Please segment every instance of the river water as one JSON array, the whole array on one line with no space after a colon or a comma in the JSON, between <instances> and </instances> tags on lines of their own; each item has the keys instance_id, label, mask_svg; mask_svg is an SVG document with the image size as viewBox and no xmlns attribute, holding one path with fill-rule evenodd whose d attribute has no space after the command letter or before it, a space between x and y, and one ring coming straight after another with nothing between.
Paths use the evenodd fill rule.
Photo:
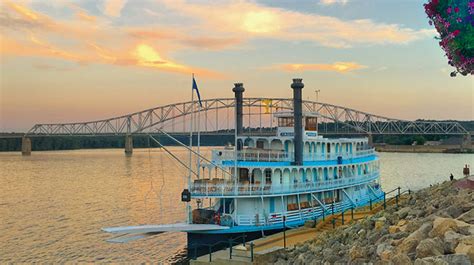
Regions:
<instances>
[{"instance_id":1,"label":"river water","mask_svg":"<svg viewBox=\"0 0 474 265\"><path fill-rule=\"evenodd\" d=\"M186 171L161 150L135 149L132 157L126 157L122 150L114 150L90 150L35 152L30 156L23 157L18 153L0 153L0 263L13 262L45 262L118 262L131 263L154 262L171 263L181 259L185 255L186 235L182 233L166 233L124 244L111 243L105 242L112 237L101 231L102 227L127 225L175 223L185 219L185 205L180 200L180 194L186 183ZM434 154L380 153L382 186L388 191L399 186L416 190L447 179L451 173L456 177L461 177L464 164L474 165L474 154ZM183 148L170 148L185 162L188 155ZM209 156L209 148L204 150Z\"/></svg>"}]
</instances>

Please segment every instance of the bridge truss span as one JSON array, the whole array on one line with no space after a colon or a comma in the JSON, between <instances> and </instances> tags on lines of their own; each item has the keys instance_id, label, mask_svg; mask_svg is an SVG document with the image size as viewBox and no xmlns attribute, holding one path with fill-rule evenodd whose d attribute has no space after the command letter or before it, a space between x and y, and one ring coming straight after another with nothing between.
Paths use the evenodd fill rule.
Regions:
<instances>
[{"instance_id":1,"label":"bridge truss span","mask_svg":"<svg viewBox=\"0 0 474 265\"><path fill-rule=\"evenodd\" d=\"M168 132L177 133L188 133L192 129L189 121L194 117L194 126L198 125L203 133L233 134L234 124L234 109L235 103L234 98L203 99L200 110L198 102L184 102L157 107L134 113L108 119L87 122L42 124L36 124L27 132L26 136L63 136L128 135L153 132L158 128ZM436 134L465 135L470 133L457 122L443 121L410 121L385 117L341 106L325 103L306 100L303 103L303 111L319 113L320 117L319 132L323 134ZM272 117L273 113L280 111L291 111L293 107L293 98L244 98L244 126L247 133L260 132L270 132L275 129L276 124Z\"/></svg>"}]
</instances>

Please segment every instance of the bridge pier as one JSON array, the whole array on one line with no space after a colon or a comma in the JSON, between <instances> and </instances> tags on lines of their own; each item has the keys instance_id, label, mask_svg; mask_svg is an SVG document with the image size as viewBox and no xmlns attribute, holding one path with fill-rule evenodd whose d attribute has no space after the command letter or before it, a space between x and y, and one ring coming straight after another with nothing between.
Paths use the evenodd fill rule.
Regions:
<instances>
[{"instance_id":1,"label":"bridge pier","mask_svg":"<svg viewBox=\"0 0 474 265\"><path fill-rule=\"evenodd\" d=\"M125 138L125 153L127 156L131 156L133 153L133 140L132 135L126 135Z\"/></svg>"},{"instance_id":2,"label":"bridge pier","mask_svg":"<svg viewBox=\"0 0 474 265\"><path fill-rule=\"evenodd\" d=\"M32 151L31 144L31 139L26 137L23 137L21 147L22 155L25 156L31 155L31 149Z\"/></svg>"},{"instance_id":3,"label":"bridge pier","mask_svg":"<svg viewBox=\"0 0 474 265\"><path fill-rule=\"evenodd\" d=\"M472 149L472 140L471 135L472 134L468 133L464 135L463 134L463 138L461 144L461 149L465 150L468 149Z\"/></svg>"}]
</instances>

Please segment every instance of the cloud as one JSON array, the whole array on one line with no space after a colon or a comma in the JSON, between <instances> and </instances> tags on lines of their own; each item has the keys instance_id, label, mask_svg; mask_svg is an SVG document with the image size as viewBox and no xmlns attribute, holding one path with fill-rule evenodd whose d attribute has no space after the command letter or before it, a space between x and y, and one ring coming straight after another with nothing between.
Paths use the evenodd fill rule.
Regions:
<instances>
[{"instance_id":1,"label":"cloud","mask_svg":"<svg viewBox=\"0 0 474 265\"><path fill-rule=\"evenodd\" d=\"M154 48L146 44L138 44L132 52L132 53L138 65L146 67L155 68L166 71L191 74L192 73L199 74L200 76L213 77L218 77L222 75L205 69L195 68L184 65L168 60L164 59Z\"/></svg>"},{"instance_id":2,"label":"cloud","mask_svg":"<svg viewBox=\"0 0 474 265\"><path fill-rule=\"evenodd\" d=\"M126 3L126 0L106 0L104 3L104 9L103 11L105 15L112 17L119 17L121 14L121 12Z\"/></svg>"},{"instance_id":3,"label":"cloud","mask_svg":"<svg viewBox=\"0 0 474 265\"><path fill-rule=\"evenodd\" d=\"M195 4L179 0L162 0L161 3L168 9L184 17L193 19L192 27L198 27L202 31L216 36L221 35L231 36L245 40L260 38L270 38L287 41L310 41L324 46L336 48L347 48L360 45L389 44L403 44L433 35L433 30L416 30L396 24L377 23L369 19L345 20L334 17L308 13L304 13L278 8L263 6L256 3L247 1L229 2L220 2L209 4ZM226 16L221 15L225 11Z\"/></svg>"},{"instance_id":4,"label":"cloud","mask_svg":"<svg viewBox=\"0 0 474 265\"><path fill-rule=\"evenodd\" d=\"M324 5L332 5L337 4L344 5L348 3L350 1L348 0L320 0L319 4Z\"/></svg>"},{"instance_id":5,"label":"cloud","mask_svg":"<svg viewBox=\"0 0 474 265\"><path fill-rule=\"evenodd\" d=\"M353 62L336 62L331 64L299 64L295 63L291 64L280 64L268 67L267 69L272 70L280 70L290 72L316 71L328 71L341 73L345 73L350 72L356 70L367 68L366 66Z\"/></svg>"},{"instance_id":6,"label":"cloud","mask_svg":"<svg viewBox=\"0 0 474 265\"><path fill-rule=\"evenodd\" d=\"M168 59L165 52L158 52L169 50L172 45L168 43L162 43L158 49L154 48L149 44L150 40L163 39L174 40L179 38L178 44L187 42L188 46L196 45L215 47L227 45L232 41L224 39L201 38L190 38L183 34L176 34L169 30L164 30L162 34L151 29L139 29L129 30L125 28L117 28L113 30L106 24L97 24L103 22L76 5L67 2L63 5L74 11L74 20L62 21L54 19L39 12L34 11L26 6L15 3L7 2L8 10L0 13L0 21L5 29L5 35L2 34L2 47L0 51L2 55L28 56L36 56L58 58L68 61L83 64L100 63L121 66L131 66L148 68L162 71L188 74L195 73L204 77L221 78L223 75L214 71L190 66ZM43 65L36 67L45 70L53 70L56 68ZM137 40L130 41L130 34L135 36L139 40L139 44L133 43ZM125 4L121 3L114 2L113 5Z\"/></svg>"}]
</instances>

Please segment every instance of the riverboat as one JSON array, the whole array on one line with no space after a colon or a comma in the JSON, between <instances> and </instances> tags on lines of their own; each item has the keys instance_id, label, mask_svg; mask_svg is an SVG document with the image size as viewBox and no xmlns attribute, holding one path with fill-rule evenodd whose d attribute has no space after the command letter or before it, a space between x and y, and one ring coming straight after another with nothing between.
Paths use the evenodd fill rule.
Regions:
<instances>
[{"instance_id":1,"label":"riverboat","mask_svg":"<svg viewBox=\"0 0 474 265\"><path fill-rule=\"evenodd\" d=\"M293 79L293 109L274 113L272 118L276 121L277 126L271 135L267 132L260 134L255 130L245 134L243 126L243 93L245 89L241 83L236 83L233 89L235 96L235 143L231 146L212 150L212 158L203 160L199 167L199 178L193 177L190 170L188 186L182 193L182 201L187 203L187 221L181 225L144 227L109 228L104 230L110 232L145 233L171 231L187 231L188 251L190 255L219 242L230 242L245 235L247 241L290 228L301 226L307 221L321 219L325 216L350 209L364 206L384 195L380 185L379 157L369 143L368 138L326 138L318 133L319 113L303 111L302 100L302 90L304 86L302 79ZM200 155L190 148L190 152Z\"/></svg>"}]
</instances>

